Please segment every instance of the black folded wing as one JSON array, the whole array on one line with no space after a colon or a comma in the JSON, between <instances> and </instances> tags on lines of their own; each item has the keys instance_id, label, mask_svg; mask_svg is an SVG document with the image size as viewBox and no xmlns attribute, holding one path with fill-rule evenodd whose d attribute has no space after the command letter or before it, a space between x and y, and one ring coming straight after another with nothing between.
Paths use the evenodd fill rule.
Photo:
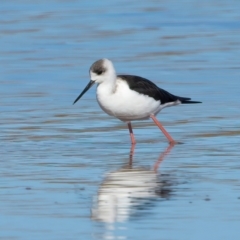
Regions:
<instances>
[{"instance_id":1,"label":"black folded wing","mask_svg":"<svg viewBox=\"0 0 240 240\"><path fill-rule=\"evenodd\" d=\"M118 75L118 77L126 81L129 86L130 89L135 91L141 94L143 94L153 98L158 101L158 100L161 101L161 104L169 103L170 102L174 102L178 100L182 103L200 103L202 102L195 101L191 101L190 102L191 98L188 98L176 96L162 89L157 86L152 82L147 79L138 76L130 75Z\"/></svg>"}]
</instances>

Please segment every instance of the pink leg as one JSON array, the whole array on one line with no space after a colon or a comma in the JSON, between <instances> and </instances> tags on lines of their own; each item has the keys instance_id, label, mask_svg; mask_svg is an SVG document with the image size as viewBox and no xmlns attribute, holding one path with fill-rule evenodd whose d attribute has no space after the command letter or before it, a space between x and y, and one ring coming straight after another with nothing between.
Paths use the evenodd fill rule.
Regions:
<instances>
[{"instance_id":1,"label":"pink leg","mask_svg":"<svg viewBox=\"0 0 240 240\"><path fill-rule=\"evenodd\" d=\"M176 143L170 135L164 128L160 122L158 121L154 115L150 115L150 116L154 122L159 128L161 130L168 140L170 144L174 144Z\"/></svg>"},{"instance_id":2,"label":"pink leg","mask_svg":"<svg viewBox=\"0 0 240 240\"><path fill-rule=\"evenodd\" d=\"M132 144L136 144L135 138L133 132L131 124L131 122L129 122L128 125L129 132L130 134L131 142Z\"/></svg>"},{"instance_id":3,"label":"pink leg","mask_svg":"<svg viewBox=\"0 0 240 240\"><path fill-rule=\"evenodd\" d=\"M135 144L133 144L132 143L130 152L129 157L129 166L132 166L133 161L133 157L135 148Z\"/></svg>"}]
</instances>

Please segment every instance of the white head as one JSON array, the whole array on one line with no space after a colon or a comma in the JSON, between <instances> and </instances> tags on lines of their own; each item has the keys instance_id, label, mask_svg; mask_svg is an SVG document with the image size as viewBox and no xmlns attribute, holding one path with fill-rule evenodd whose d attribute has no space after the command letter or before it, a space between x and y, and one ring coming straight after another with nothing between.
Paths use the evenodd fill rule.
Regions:
<instances>
[{"instance_id":1,"label":"white head","mask_svg":"<svg viewBox=\"0 0 240 240\"><path fill-rule=\"evenodd\" d=\"M92 64L89 71L90 77L91 80L99 84L106 81L111 81L109 80L114 79L115 81L116 75L115 70L113 65L111 61L107 59L100 59Z\"/></svg>"},{"instance_id":2,"label":"white head","mask_svg":"<svg viewBox=\"0 0 240 240\"><path fill-rule=\"evenodd\" d=\"M90 81L88 84L82 92L77 98L74 102L73 104L77 102L84 94L89 89L94 85L94 83L100 84L104 82L107 82L112 83L116 78L116 73L113 65L111 61L107 59L100 59L92 64L89 71L90 77Z\"/></svg>"}]
</instances>

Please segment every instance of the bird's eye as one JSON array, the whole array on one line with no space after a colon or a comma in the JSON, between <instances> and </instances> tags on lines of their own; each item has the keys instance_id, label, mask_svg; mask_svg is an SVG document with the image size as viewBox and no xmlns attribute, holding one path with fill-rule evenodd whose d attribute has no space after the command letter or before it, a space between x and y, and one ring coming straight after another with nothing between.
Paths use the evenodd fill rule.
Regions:
<instances>
[{"instance_id":1,"label":"bird's eye","mask_svg":"<svg viewBox=\"0 0 240 240\"><path fill-rule=\"evenodd\" d=\"M96 72L99 76L100 75L104 72L100 70Z\"/></svg>"}]
</instances>

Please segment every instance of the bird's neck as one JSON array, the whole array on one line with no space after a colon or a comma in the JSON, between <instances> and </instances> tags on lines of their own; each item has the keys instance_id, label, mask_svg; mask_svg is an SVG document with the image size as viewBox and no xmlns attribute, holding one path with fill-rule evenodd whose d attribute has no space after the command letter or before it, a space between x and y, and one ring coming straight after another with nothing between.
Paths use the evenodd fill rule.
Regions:
<instances>
[{"instance_id":1,"label":"bird's neck","mask_svg":"<svg viewBox=\"0 0 240 240\"><path fill-rule=\"evenodd\" d=\"M105 88L106 91L110 94L114 93L116 88L116 83L117 77L114 69L113 68L109 75L107 79L102 83L101 84L103 88Z\"/></svg>"},{"instance_id":2,"label":"bird's neck","mask_svg":"<svg viewBox=\"0 0 240 240\"><path fill-rule=\"evenodd\" d=\"M105 81L98 85L97 89L97 93L100 94L110 95L114 93L116 90L116 81L117 77L116 75L112 75L112 76L105 80Z\"/></svg>"}]
</instances>

